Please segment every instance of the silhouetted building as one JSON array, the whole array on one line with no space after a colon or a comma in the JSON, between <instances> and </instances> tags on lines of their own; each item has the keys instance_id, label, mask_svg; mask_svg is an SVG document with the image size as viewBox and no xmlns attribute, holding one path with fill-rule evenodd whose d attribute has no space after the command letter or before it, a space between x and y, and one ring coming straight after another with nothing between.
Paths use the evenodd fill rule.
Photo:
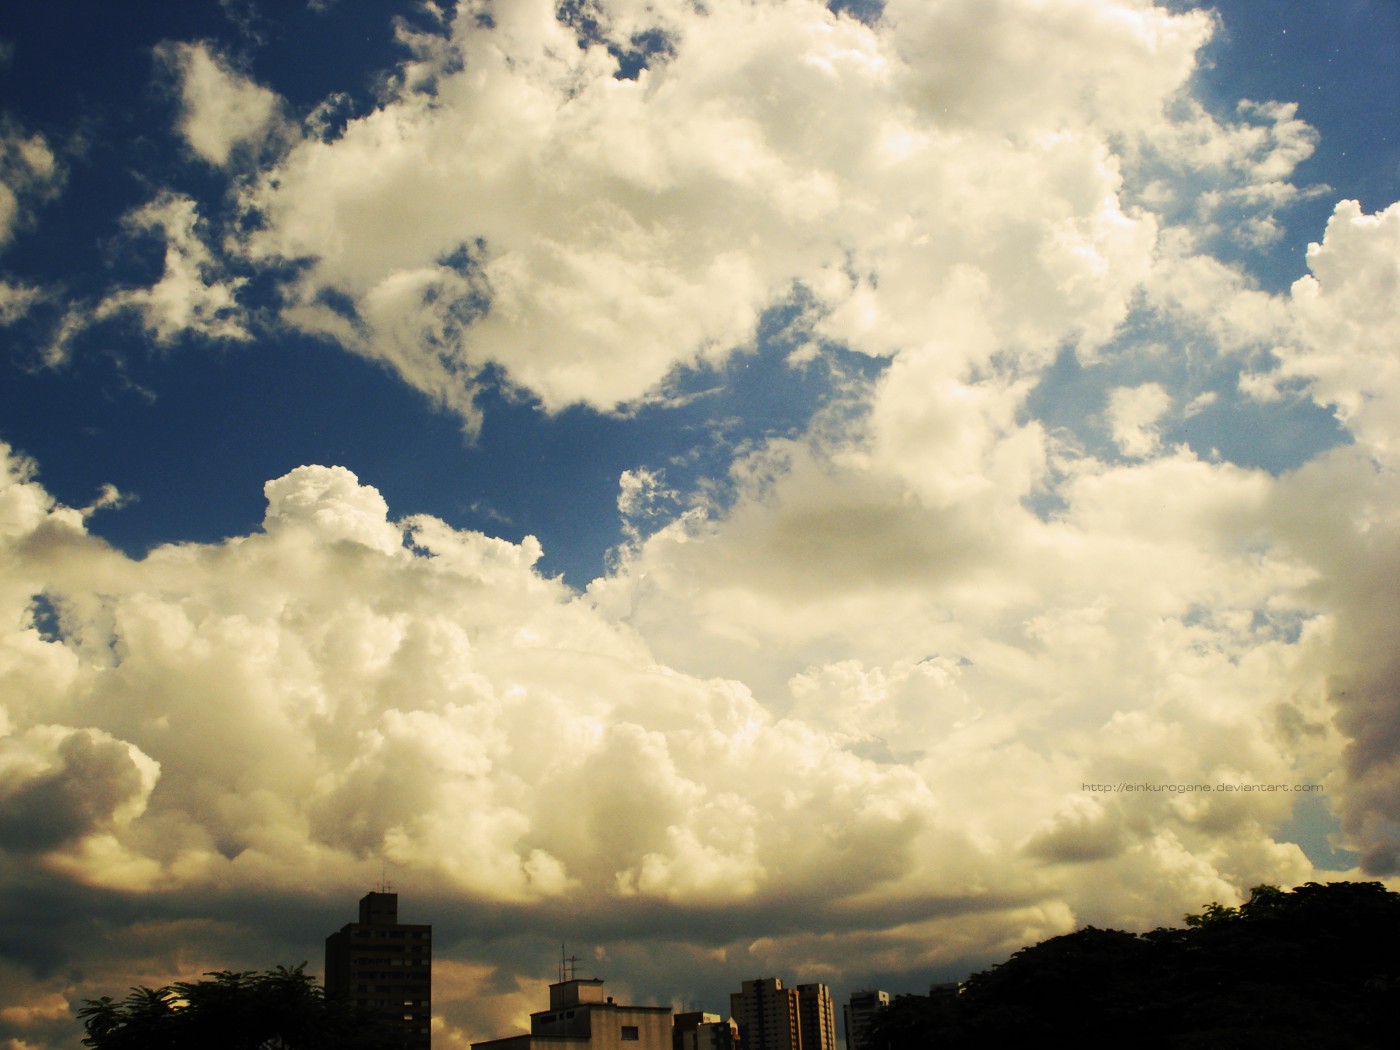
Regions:
<instances>
[{"instance_id":1,"label":"silhouetted building","mask_svg":"<svg viewBox=\"0 0 1400 1050\"><path fill-rule=\"evenodd\" d=\"M847 1050L870 1050L866 1043L866 1033L869 1023L876 1012L890 1003L890 996L888 992L877 990L867 990L853 992L843 1009Z\"/></svg>"},{"instance_id":2,"label":"silhouetted building","mask_svg":"<svg viewBox=\"0 0 1400 1050\"><path fill-rule=\"evenodd\" d=\"M817 983L797 985L800 1043L801 1050L836 1050L836 1027L833 1001L828 985Z\"/></svg>"},{"instance_id":3,"label":"silhouetted building","mask_svg":"<svg viewBox=\"0 0 1400 1050\"><path fill-rule=\"evenodd\" d=\"M672 1050L737 1050L739 1045L737 1025L733 1019L724 1020L717 1014L701 1012L687 1012L674 1015L672 1033Z\"/></svg>"},{"instance_id":4,"label":"silhouetted building","mask_svg":"<svg viewBox=\"0 0 1400 1050\"><path fill-rule=\"evenodd\" d=\"M431 924L406 925L397 922L397 893L371 892L359 901L359 919L327 937L325 949L325 989L328 997L345 999L384 1018L402 1031L404 1050L430 1050L431 999Z\"/></svg>"},{"instance_id":5,"label":"silhouetted building","mask_svg":"<svg viewBox=\"0 0 1400 1050\"><path fill-rule=\"evenodd\" d=\"M602 979L573 978L550 985L550 1005L549 1010L531 1013L531 1033L472 1043L473 1050L672 1050L672 1012L670 1007L620 1005L604 995Z\"/></svg>"},{"instance_id":6,"label":"silhouetted building","mask_svg":"<svg viewBox=\"0 0 1400 1050\"><path fill-rule=\"evenodd\" d=\"M961 984L955 980L950 982L937 982L930 985L929 997L935 1000L944 1000L957 998L961 993Z\"/></svg>"},{"instance_id":7,"label":"silhouetted building","mask_svg":"<svg viewBox=\"0 0 1400 1050\"><path fill-rule=\"evenodd\" d=\"M739 1035L744 1050L801 1050L800 1015L797 989L784 989L781 979L774 977L742 982L742 991L731 994L731 1014L738 1025Z\"/></svg>"}]
</instances>

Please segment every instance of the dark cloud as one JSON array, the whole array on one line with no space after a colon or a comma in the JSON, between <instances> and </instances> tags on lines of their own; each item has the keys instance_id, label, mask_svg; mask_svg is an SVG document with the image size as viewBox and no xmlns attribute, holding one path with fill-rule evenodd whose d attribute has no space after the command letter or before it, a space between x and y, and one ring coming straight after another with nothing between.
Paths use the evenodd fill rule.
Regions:
<instances>
[{"instance_id":1,"label":"dark cloud","mask_svg":"<svg viewBox=\"0 0 1400 1050\"><path fill-rule=\"evenodd\" d=\"M109 823L117 810L142 794L147 784L145 774L134 760L129 745L88 729L71 732L59 743L51 755L35 755L46 764L30 776L12 771L0 780L0 849L29 853L47 851L77 839Z\"/></svg>"}]
</instances>

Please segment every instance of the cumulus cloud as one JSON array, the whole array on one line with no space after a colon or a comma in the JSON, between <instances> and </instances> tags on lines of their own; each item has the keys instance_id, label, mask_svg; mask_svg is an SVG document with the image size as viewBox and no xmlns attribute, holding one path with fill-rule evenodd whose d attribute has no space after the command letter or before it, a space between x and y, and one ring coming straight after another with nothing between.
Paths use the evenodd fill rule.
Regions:
<instances>
[{"instance_id":1,"label":"cumulus cloud","mask_svg":"<svg viewBox=\"0 0 1400 1050\"><path fill-rule=\"evenodd\" d=\"M1355 200L1337 204L1322 241L1308 246L1308 274L1293 285L1290 303L1299 325L1294 340L1279 349L1281 377L1305 379L1312 397L1321 405L1335 409L1340 421L1386 465L1395 468L1400 449L1400 405L1395 404L1400 387L1400 366L1395 351L1400 339L1400 217L1400 203L1373 215L1365 215Z\"/></svg>"},{"instance_id":2,"label":"cumulus cloud","mask_svg":"<svg viewBox=\"0 0 1400 1050\"><path fill-rule=\"evenodd\" d=\"M1396 730L1393 653L1400 617L1393 604L1397 506L1392 493L1396 463L1395 400L1397 388L1394 348L1400 340L1400 313L1397 309L1397 205L1368 216L1354 200L1338 202L1320 241L1308 246L1308 274L1296 281L1287 295L1271 296L1250 285L1239 272L1207 259L1173 260L1163 272L1171 275L1157 287L1171 316L1188 319L1187 335L1227 353L1251 356L1258 364L1240 378L1245 394L1265 402L1301 396L1334 413L1350 443L1318 456L1271 486L1266 502L1270 528L1281 548L1298 554L1311 568L1313 579L1305 586L1309 603L1331 611L1326 691L1336 710L1336 724L1348 740L1343 768L1350 785L1336 797L1351 844L1361 851L1365 869L1377 874L1397 871L1394 745Z\"/></svg>"},{"instance_id":3,"label":"cumulus cloud","mask_svg":"<svg viewBox=\"0 0 1400 1050\"><path fill-rule=\"evenodd\" d=\"M463 3L440 33L403 33L414 53L382 106L330 141L304 140L245 194L264 224L245 243L249 258L307 260L286 319L392 364L406 380L470 417L473 377L492 364L551 409L577 402L608 409L653 392L675 368L720 359L753 339L760 316L801 288L820 306L820 335L884 356L957 325L967 302L1007 292L996 335L1040 350L1069 335L1091 344L1108 337L1149 262L1156 222L1121 199L1121 165L1110 141L1154 141L1175 131L1167 108L1185 86L1211 22L1134 3L889 5L870 25L809 0L751 4L589 4L585 28L543 0L498 9ZM621 64L643 38L661 41L633 77Z\"/></svg>"},{"instance_id":4,"label":"cumulus cloud","mask_svg":"<svg viewBox=\"0 0 1400 1050\"><path fill-rule=\"evenodd\" d=\"M181 104L178 128L190 149L203 160L217 167L227 166L242 154L256 154L260 147L283 130L280 98L272 91L257 84L231 66L226 58L214 51L205 43L173 43L161 46L158 53L178 78Z\"/></svg>"},{"instance_id":5,"label":"cumulus cloud","mask_svg":"<svg viewBox=\"0 0 1400 1050\"><path fill-rule=\"evenodd\" d=\"M32 655L77 654L67 699L44 706L99 719L116 778L116 754L154 755L160 779L124 774L127 794L149 795L149 812L115 843L158 864L149 874L158 883L226 879L240 865L287 876L323 853L366 858L381 856L437 871L442 882L504 901L554 895L575 887L664 897L690 890L747 895L725 879L739 869L778 870L776 845L731 822L728 807L759 787L740 789L738 771L753 762L806 763L811 738L796 726L781 730L738 684L691 679L655 666L639 642L531 568L539 550L452 531L428 518L390 526L382 499L342 469L303 468L269 485L267 530L222 548L167 548L136 566L87 540L69 514L68 541L108 567L102 595L88 593L59 567L39 592L60 610L62 641L38 639L32 611L17 610ZM40 570L22 552L62 512L27 480L10 488L27 496L29 511L16 519L15 555L30 573ZM861 785L829 817L834 827L889 775L831 754L832 772ZM64 765L51 757L16 783L62 784ZM20 695L10 707L16 733L25 733L39 698ZM797 819L791 805L750 807L759 822ZM123 795L111 808L118 826L139 812ZM597 684L580 694L576 679L581 662L592 668ZM292 585L281 597L267 591L269 571ZM91 880L104 879L107 854L94 854ZM180 578L213 589L195 598ZM572 800L563 813L551 801L564 793Z\"/></svg>"},{"instance_id":6,"label":"cumulus cloud","mask_svg":"<svg viewBox=\"0 0 1400 1050\"><path fill-rule=\"evenodd\" d=\"M1239 197L1264 228L1292 190L1287 176L1311 148L1311 132L1285 104L1249 104L1233 123L1207 115L1187 94L1197 52L1213 30L1210 17L1117 0L1086 0L1053 8L1021 0L1003 3L885 4L881 17L864 21L811 0L706 5L599 3L576 9L534 0L500 9L471 3L437 14L436 28L398 29L410 56L386 85L380 106L329 135L312 112L301 140L292 144L281 102L205 44L165 44L162 53L181 81L181 132L198 156L222 166L276 138L288 151L234 187L245 221L227 245L245 266L297 266L282 312L284 321L378 360L476 427L475 383L488 367L553 411L577 402L608 410L655 394L678 369L715 362L752 343L764 312L800 297L811 305L814 336L885 358L937 344L938 355L1027 353L1033 363L1070 339L1087 355L1111 337L1152 266L1168 192L1196 201ZM157 287L120 293L113 307L137 306L163 342L181 325L232 339L247 334L231 303L239 282L217 275L210 238L158 200L130 220L170 238L171 263Z\"/></svg>"},{"instance_id":7,"label":"cumulus cloud","mask_svg":"<svg viewBox=\"0 0 1400 1050\"><path fill-rule=\"evenodd\" d=\"M126 824L142 812L158 774L158 766L138 750L99 731L50 726L36 726L0 742L0 798L5 806L0 821L0 849L19 852L49 851L112 824Z\"/></svg>"},{"instance_id":8,"label":"cumulus cloud","mask_svg":"<svg viewBox=\"0 0 1400 1050\"><path fill-rule=\"evenodd\" d=\"M1260 611L1285 616L1307 572L1284 556L1242 557L1259 526L1268 482L1258 475L1175 457L1143 467L1098 467L1077 480L1070 511L1052 523L1022 514L989 544L934 541L899 551L906 572L871 572L873 554L891 534L870 529L899 491L911 542L957 523L957 511L909 500L887 479L885 507L862 489L822 537L822 559L782 538L806 535L815 524L800 498L815 479L800 469L771 480L764 501L681 543L663 531L638 544L613 587L632 586L636 604L622 623L590 598L540 576L538 548L459 531L424 516L393 522L380 495L342 468L303 467L269 483L264 530L216 544L155 549L137 563L91 539L79 514L54 503L29 469L11 458L3 494L6 623L3 837L8 859L99 890L303 894L314 884L349 898L386 861L409 873L423 898L539 910L586 908L615 935L657 906L700 916L713 939L748 943L774 964L801 956L802 927L812 914L869 932L876 952L912 965L924 949L888 931L891 914L966 930L970 915L1013 940L1047 935L1108 914L1156 923L1249 881L1293 882L1311 872L1297 847L1278 846L1268 833L1292 800L1284 796L1112 797L1086 795L1083 783L1100 779L1289 781L1329 770L1339 742L1329 730L1307 740L1298 725L1324 724L1327 630L1320 622L1295 637L1257 622ZM639 583L666 572L695 611L661 608ZM853 460L834 481L850 484L872 469ZM1140 566L1151 549L1170 569L1154 576ZM727 662L705 639L717 635L740 655ZM42 804L64 818L48 824L28 820ZM754 530L767 521L774 543L756 546Z\"/></svg>"},{"instance_id":9,"label":"cumulus cloud","mask_svg":"<svg viewBox=\"0 0 1400 1050\"><path fill-rule=\"evenodd\" d=\"M1400 610L1396 601L1395 555L1400 548L1400 518L1393 498L1394 469L1359 447L1339 448L1309 464L1287 480L1273 505L1284 537L1295 549L1305 552L1320 569L1312 589L1319 600L1336 609L1333 650L1328 666L1328 689L1337 710L1337 724L1349 740L1345 755L1346 790L1338 798L1349 842L1361 852L1365 871L1390 875L1400 868L1394 737L1400 724L1394 702L1396 641L1400 634Z\"/></svg>"},{"instance_id":10,"label":"cumulus cloud","mask_svg":"<svg viewBox=\"0 0 1400 1050\"><path fill-rule=\"evenodd\" d=\"M1330 683L1341 729L1349 738L1345 768L1351 783L1340 804L1368 871L1390 874L1399 866L1394 748L1397 719L1393 698L1396 673L1393 658L1400 619L1394 600L1398 510L1393 494L1396 459L1395 400L1399 389L1394 350L1400 337L1400 310L1395 293L1400 276L1400 208L1394 205L1374 215L1365 215L1355 201L1337 204L1321 241L1308 247L1309 274L1295 282L1285 304L1291 323L1275 345L1275 366L1256 379L1265 392L1299 382L1315 402L1334 411L1354 443L1314 459L1282 483L1271 507L1284 540L1318 567L1313 593L1336 610L1336 639Z\"/></svg>"},{"instance_id":11,"label":"cumulus cloud","mask_svg":"<svg viewBox=\"0 0 1400 1050\"><path fill-rule=\"evenodd\" d=\"M265 530L216 545L161 547L137 563L87 537L79 514L53 503L22 462L11 459L5 491L5 732L6 856L84 886L175 894L336 887L347 897L386 860L411 876L422 896L523 908L588 907L600 925L626 929L636 908L667 906L702 916L722 942L767 930L766 959L800 952L802 914L873 932L885 954L917 949L884 933L891 910L965 924L968 906L1023 936L1050 934L1115 907L1158 923L1242 880L1292 881L1310 870L1296 848L1274 848L1267 824L1287 816L1288 799L1085 798L1081 782L1104 777L1286 779L1300 775L1298 741L1281 736L1280 701L1317 721L1320 631L1291 642L1253 625L1247 611L1289 581L1288 566L1263 562L1213 581L1235 542L1222 535L1163 580L1114 586L1114 562L1090 582L1074 549L1091 542L1129 564L1151 541L1132 535L1157 508L1134 501L1133 467L1085 477L1074 520L1042 525L1012 568L1027 581L990 593L986 560L904 555L925 583L863 573L794 591L791 576L753 572L758 563L811 558L778 544L742 563L723 557L723 529L694 543L724 576L690 581L701 611L722 595L729 615L671 625L702 637L718 628L765 647L772 670L797 669L780 694L757 693L739 679L668 668L637 632L649 634L680 663L696 663L661 626L635 611L628 627L533 569L539 548L456 531L429 517L390 522L383 499L343 468L303 467L269 484ZM1247 534L1260 479L1179 462L1174 491L1200 490L1175 512L1206 543L1222 521ZM825 573L885 534L828 535ZM658 534L633 554L656 568L670 538ZM829 653L836 634L857 656L808 662L810 645ZM1021 913L1032 901L1063 901L1036 921ZM781 600L791 611L777 622L752 613ZM1217 610L1207 621L1187 615L1194 601ZM1148 873L1177 871L1168 893ZM64 819L29 820L40 805ZM1325 764L1331 736L1313 743ZM943 652L913 661L893 653Z\"/></svg>"},{"instance_id":12,"label":"cumulus cloud","mask_svg":"<svg viewBox=\"0 0 1400 1050\"><path fill-rule=\"evenodd\" d=\"M344 468L331 468L324 470L303 470L270 482L264 487L268 505L263 528L274 534L296 529L304 529L320 537L352 541L387 554L403 546L401 533L386 521L388 506L375 490L360 487L356 476Z\"/></svg>"}]
</instances>

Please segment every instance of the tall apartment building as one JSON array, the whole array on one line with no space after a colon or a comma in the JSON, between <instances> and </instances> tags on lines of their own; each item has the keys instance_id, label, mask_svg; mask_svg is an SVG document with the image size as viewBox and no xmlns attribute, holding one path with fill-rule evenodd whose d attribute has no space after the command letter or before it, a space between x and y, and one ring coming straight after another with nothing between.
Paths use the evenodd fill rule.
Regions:
<instances>
[{"instance_id":1,"label":"tall apartment building","mask_svg":"<svg viewBox=\"0 0 1400 1050\"><path fill-rule=\"evenodd\" d=\"M325 939L325 988L327 996L346 999L376 1014L402 1031L404 1050L430 1050L432 927L426 924L399 924L397 893L371 892L359 901L359 922L349 923Z\"/></svg>"},{"instance_id":2,"label":"tall apartment building","mask_svg":"<svg viewBox=\"0 0 1400 1050\"><path fill-rule=\"evenodd\" d=\"M866 1041L866 1031L871 1019L876 1012L890 1003L890 996L888 992L877 990L854 991L843 1008L847 1050L871 1050Z\"/></svg>"},{"instance_id":3,"label":"tall apartment building","mask_svg":"<svg viewBox=\"0 0 1400 1050\"><path fill-rule=\"evenodd\" d=\"M828 985L817 983L797 985L800 1040L801 1050L836 1050L836 1027L833 1001Z\"/></svg>"},{"instance_id":4,"label":"tall apartment building","mask_svg":"<svg viewBox=\"0 0 1400 1050\"><path fill-rule=\"evenodd\" d=\"M472 1050L672 1050L672 1012L670 1007L620 1005L604 994L604 982L599 979L570 978L550 985L550 1009L532 1013L530 1033L473 1043Z\"/></svg>"},{"instance_id":5,"label":"tall apartment building","mask_svg":"<svg viewBox=\"0 0 1400 1050\"><path fill-rule=\"evenodd\" d=\"M731 993L731 1015L737 1023L743 1050L802 1050L798 989L785 989L781 980L775 977L744 981L740 992Z\"/></svg>"}]
</instances>

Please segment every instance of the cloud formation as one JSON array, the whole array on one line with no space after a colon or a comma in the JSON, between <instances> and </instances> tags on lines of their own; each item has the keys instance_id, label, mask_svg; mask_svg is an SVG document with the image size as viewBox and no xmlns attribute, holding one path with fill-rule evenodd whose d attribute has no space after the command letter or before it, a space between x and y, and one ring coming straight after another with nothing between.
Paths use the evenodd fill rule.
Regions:
<instances>
[{"instance_id":1,"label":"cloud formation","mask_svg":"<svg viewBox=\"0 0 1400 1050\"><path fill-rule=\"evenodd\" d=\"M1400 204L1373 215L1342 201L1308 255L1309 273L1279 295L1260 289L1221 246L1268 245L1315 138L1288 103L1253 102L1226 121L1192 98L1192 72L1213 20L1131 0L901 2L864 22L804 0L461 4L430 29L399 30L409 53L372 114L286 139L280 102L203 45L170 45L183 103L176 130L205 163L231 169L230 201L245 223L216 230L190 196L164 191L128 221L167 242L163 273L149 288L113 291L99 311L133 313L158 344L189 334L244 341L255 334L239 266L284 276L281 322L377 360L472 423L476 376L489 367L551 411L576 403L607 411L665 391L674 373L750 345L767 310L799 312L811 356L840 345L886 365L798 434L738 449L724 483L679 493L658 464L639 463L618 479L626 543L583 595L537 570L542 549L395 512L345 465L305 465L267 483L263 528L216 543L163 545L138 560L106 546L39 484L33 463L5 448L0 515L0 858L19 883L55 881L109 909L133 899L150 973L184 974L202 964L168 947L191 932L159 909L198 906L203 943L251 945L287 916L250 917L239 904L272 895L322 919L391 867L460 934L437 1024L451 1046L490 1035L530 1000L503 943L523 924L572 927L636 966L663 958L677 981L727 965L840 977L953 965L1090 923L1145 929L1261 882L1295 884L1318 872L1281 834L1298 794L1175 787L1323 784L1367 873L1397 869L1397 466ZM1177 439L1173 427L1194 413L1308 401L1334 413L1343 442L1274 474ZM56 1002L113 990L86 930L63 928L64 963L14 967L35 1013L0 1017L16 1031L46 1023ZM1067 355L1097 381L1098 401L1068 425L1038 413ZM0 309L21 310L25 289L5 284Z\"/></svg>"},{"instance_id":2,"label":"cloud formation","mask_svg":"<svg viewBox=\"0 0 1400 1050\"><path fill-rule=\"evenodd\" d=\"M1185 86L1210 21L1137 5L1081 3L1050 11L1036 4L890 4L872 26L807 0L762 4L585 4L568 20L551 3L463 4L435 32L401 33L413 53L381 106L329 141L308 136L244 193L243 203L264 221L244 248L252 260L306 260L286 320L390 363L405 379L470 417L473 375L492 364L553 410L578 401L605 410L653 392L675 368L720 359L753 340L760 316L800 291L820 308L819 335L882 357L919 343L956 321L962 303L1006 282L1018 289L999 336L1044 345L1072 332L1090 342L1107 338L1148 265L1156 223L1121 199L1122 162L1109 143L1126 137L1138 151L1182 132L1167 112Z\"/></svg>"},{"instance_id":3,"label":"cloud formation","mask_svg":"<svg viewBox=\"0 0 1400 1050\"><path fill-rule=\"evenodd\" d=\"M95 321L128 312L136 314L142 326L158 344L166 345L191 334L208 339L245 341L251 338L246 312L236 296L245 279L228 275L222 261L211 248L195 200L168 192L124 217L125 228L133 240L155 234L164 245L162 274L151 286L120 289L106 295L92 313Z\"/></svg>"},{"instance_id":4,"label":"cloud formation","mask_svg":"<svg viewBox=\"0 0 1400 1050\"><path fill-rule=\"evenodd\" d=\"M53 147L42 134L27 132L4 115L0 115L0 249L13 239L17 231L34 223L36 207L57 195L63 184L65 172Z\"/></svg>"},{"instance_id":5,"label":"cloud formation","mask_svg":"<svg viewBox=\"0 0 1400 1050\"><path fill-rule=\"evenodd\" d=\"M539 911L587 909L600 936L618 937L657 907L679 909L667 923L679 939L699 920L718 944L748 944L770 965L798 965L812 922L864 933L869 945L844 965L935 962L968 938L1008 946L1090 921L1153 925L1250 881L1294 882L1312 873L1298 847L1276 844L1269 829L1290 814L1291 796L1097 795L1084 781L1292 782L1327 778L1341 743L1326 722L1331 631L1319 614L1288 631L1308 569L1283 555L1245 555L1264 519L1268 478L1174 454L1141 466L1087 468L1071 487L1070 512L1048 523L1023 512L991 536L955 543L928 537L971 531L960 510L914 500L896 475L874 484L871 464L799 466L791 449L784 471L719 522L653 534L591 598L535 573L540 548L457 531L429 517L390 522L383 499L343 468L304 467L270 483L264 530L219 544L161 547L137 563L85 535L81 514L55 504L12 456L5 490L6 698L4 845L9 863L95 891L169 895L352 893L386 862L412 877L416 896ZM822 572L793 538L819 536ZM838 481L848 508L832 509L824 497ZM63 820L27 820L40 801ZM1143 571L1147 556L1171 563L1161 575ZM1168 514L1153 493L1177 494Z\"/></svg>"},{"instance_id":6,"label":"cloud formation","mask_svg":"<svg viewBox=\"0 0 1400 1050\"><path fill-rule=\"evenodd\" d=\"M179 82L180 108L178 127L190 150L207 163L219 167L227 166L240 152L256 154L259 148L282 130L281 102L276 94L233 69L225 58L203 43L170 43L158 51Z\"/></svg>"},{"instance_id":7,"label":"cloud formation","mask_svg":"<svg viewBox=\"0 0 1400 1050\"><path fill-rule=\"evenodd\" d=\"M719 361L752 343L766 311L804 301L814 337L887 359L941 340L944 355L980 324L984 352L1044 355L1068 338L1087 354L1111 337L1149 271L1162 224L1194 200L1193 228L1274 229L1274 210L1298 196L1287 177L1315 140L1288 104L1247 104L1232 124L1212 118L1188 93L1196 55L1213 28L1208 15L1111 0L1058 5L890 2L868 23L809 0L707 5L592 3L568 6L533 0L504 7L469 2L398 34L409 54L371 112L328 129L318 106L297 141L278 99L205 44L166 44L160 52L180 83L179 135L209 164L251 163L267 148L276 159L229 186L242 219L222 246L240 265L296 273L283 288L282 320L387 364L406 381L476 425L475 382L490 367L552 411L577 403L610 410L662 392L676 370ZM172 197L134 214L132 223L167 232L172 264L157 287L124 293L162 316L153 329L164 342L180 327L241 338L238 281L221 280L193 221L169 222Z\"/></svg>"}]
</instances>

